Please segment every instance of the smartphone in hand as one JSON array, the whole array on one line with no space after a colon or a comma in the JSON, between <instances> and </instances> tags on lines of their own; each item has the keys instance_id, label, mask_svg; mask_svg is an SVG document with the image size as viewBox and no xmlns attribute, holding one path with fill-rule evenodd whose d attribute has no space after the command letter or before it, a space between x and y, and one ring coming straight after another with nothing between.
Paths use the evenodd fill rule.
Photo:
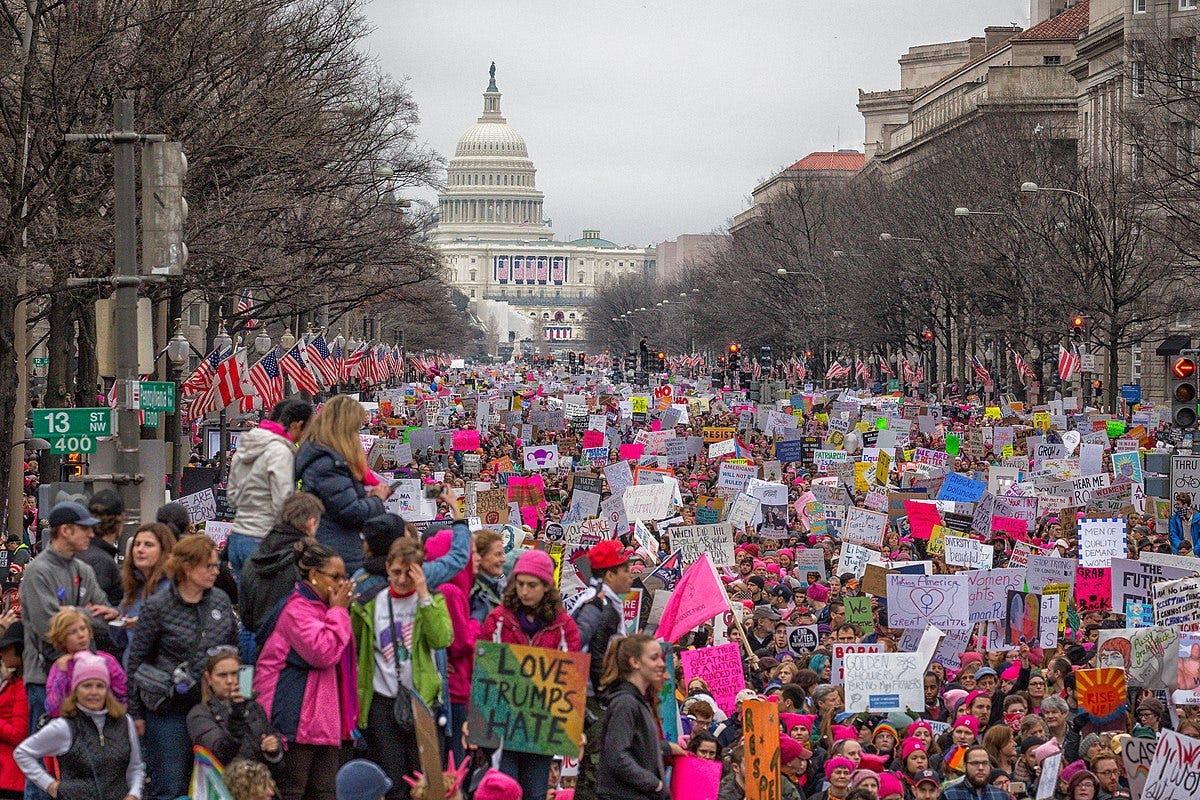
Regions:
<instances>
[{"instance_id":1,"label":"smartphone in hand","mask_svg":"<svg viewBox=\"0 0 1200 800\"><path fill-rule=\"evenodd\" d=\"M248 699L252 697L253 693L253 684L255 669L254 665L244 665L239 667L238 672L238 691L241 696Z\"/></svg>"}]
</instances>

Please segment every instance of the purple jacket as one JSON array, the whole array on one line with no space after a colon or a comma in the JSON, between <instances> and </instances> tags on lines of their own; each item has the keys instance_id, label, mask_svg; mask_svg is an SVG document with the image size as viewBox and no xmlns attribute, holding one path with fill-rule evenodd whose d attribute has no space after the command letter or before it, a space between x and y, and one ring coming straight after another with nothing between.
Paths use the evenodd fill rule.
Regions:
<instances>
[{"instance_id":1,"label":"purple jacket","mask_svg":"<svg viewBox=\"0 0 1200 800\"><path fill-rule=\"evenodd\" d=\"M59 667L57 660L49 670L46 687L47 693L45 703L46 712L52 717L57 717L63 700L70 694L70 683L74 668L74 658L67 660L65 671ZM98 655L105 661L110 677L110 689L119 702L123 704L127 703L127 685L126 674L117 660L107 652L99 651L93 654Z\"/></svg>"},{"instance_id":2,"label":"purple jacket","mask_svg":"<svg viewBox=\"0 0 1200 800\"><path fill-rule=\"evenodd\" d=\"M253 687L273 729L289 741L301 744L340 746L345 739L349 739L357 721L355 690L357 683L350 618L346 608L326 606L308 583L300 582L287 600L271 633L264 644L257 666Z\"/></svg>"}]
</instances>

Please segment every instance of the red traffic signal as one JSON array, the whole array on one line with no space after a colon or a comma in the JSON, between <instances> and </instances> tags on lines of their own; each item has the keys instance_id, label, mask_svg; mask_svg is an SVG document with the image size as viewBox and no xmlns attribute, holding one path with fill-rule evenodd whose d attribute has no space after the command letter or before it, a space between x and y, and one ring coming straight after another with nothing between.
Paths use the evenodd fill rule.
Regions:
<instances>
[{"instance_id":1,"label":"red traffic signal","mask_svg":"<svg viewBox=\"0 0 1200 800\"><path fill-rule=\"evenodd\" d=\"M739 350L739 346L736 344L729 344L729 352L732 354L737 354Z\"/></svg>"},{"instance_id":2,"label":"red traffic signal","mask_svg":"<svg viewBox=\"0 0 1200 800\"><path fill-rule=\"evenodd\" d=\"M925 330L922 336L925 341L931 341L933 338L933 333L929 330Z\"/></svg>"},{"instance_id":3,"label":"red traffic signal","mask_svg":"<svg viewBox=\"0 0 1200 800\"><path fill-rule=\"evenodd\" d=\"M1072 323L1073 327L1077 329L1081 329L1084 323L1084 318L1078 315L1073 318Z\"/></svg>"},{"instance_id":4,"label":"red traffic signal","mask_svg":"<svg viewBox=\"0 0 1200 800\"><path fill-rule=\"evenodd\" d=\"M1184 380L1192 377L1195 375L1197 367L1196 361L1187 357L1177 357L1171 366L1172 374L1175 379Z\"/></svg>"}]
</instances>

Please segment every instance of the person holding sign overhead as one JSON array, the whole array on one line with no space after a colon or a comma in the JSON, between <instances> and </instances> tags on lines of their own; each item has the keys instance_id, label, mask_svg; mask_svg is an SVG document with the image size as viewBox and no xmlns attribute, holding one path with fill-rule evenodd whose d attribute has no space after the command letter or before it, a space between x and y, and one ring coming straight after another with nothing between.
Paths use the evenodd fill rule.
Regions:
<instances>
[{"instance_id":1,"label":"person holding sign overhead","mask_svg":"<svg viewBox=\"0 0 1200 800\"><path fill-rule=\"evenodd\" d=\"M554 582L554 562L548 554L539 550L525 550L517 560L511 580L504 589L502 602L488 614L480 631L480 640L575 652L581 649L580 635L574 620L565 612L561 598ZM554 756L516 752L505 748L499 767L501 771L520 782L524 797L536 797L545 792Z\"/></svg>"}]
</instances>

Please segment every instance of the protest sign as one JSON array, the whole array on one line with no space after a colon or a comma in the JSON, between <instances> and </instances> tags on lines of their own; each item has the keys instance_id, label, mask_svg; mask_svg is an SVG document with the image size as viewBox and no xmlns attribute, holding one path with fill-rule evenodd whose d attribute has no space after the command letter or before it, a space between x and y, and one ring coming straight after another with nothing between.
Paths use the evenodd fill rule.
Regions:
<instances>
[{"instance_id":1,"label":"protest sign","mask_svg":"<svg viewBox=\"0 0 1200 800\"><path fill-rule=\"evenodd\" d=\"M581 743L590 657L586 654L509 644L477 641L468 717L470 744L494 749L501 744L510 751L564 756L578 754Z\"/></svg>"},{"instance_id":2,"label":"protest sign","mask_svg":"<svg viewBox=\"0 0 1200 800\"><path fill-rule=\"evenodd\" d=\"M931 538L933 528L942 524L942 520L939 510L933 502L904 499L904 506L909 522L911 534L914 538L927 540Z\"/></svg>"},{"instance_id":3,"label":"protest sign","mask_svg":"<svg viewBox=\"0 0 1200 800\"><path fill-rule=\"evenodd\" d=\"M1015 648L1024 643L1034 648L1040 640L1040 619L1041 595L1029 592L1009 591L1006 599L1005 642L1008 646Z\"/></svg>"},{"instance_id":4,"label":"protest sign","mask_svg":"<svg viewBox=\"0 0 1200 800\"><path fill-rule=\"evenodd\" d=\"M1023 570L1012 568L1004 569L974 570L967 573L969 593L969 620L971 624L988 620L1000 620L1005 618L1008 591L1020 590L1024 586L1025 576Z\"/></svg>"},{"instance_id":5,"label":"protest sign","mask_svg":"<svg viewBox=\"0 0 1200 800\"><path fill-rule=\"evenodd\" d=\"M977 539L953 535L946 537L944 558L947 565L959 566L980 569L990 569L994 558L994 546L985 544Z\"/></svg>"},{"instance_id":6,"label":"protest sign","mask_svg":"<svg viewBox=\"0 0 1200 800\"><path fill-rule=\"evenodd\" d=\"M683 651L681 657L684 673L684 683L688 685L694 677L703 678L709 687L710 692L720 709L728 716L733 716L735 709L735 701L737 693L745 688L745 680L743 675L739 645L733 641L725 644Z\"/></svg>"},{"instance_id":7,"label":"protest sign","mask_svg":"<svg viewBox=\"0 0 1200 800\"><path fill-rule=\"evenodd\" d=\"M818 644L818 633L816 624L788 627L787 630L789 649L797 653L806 653L814 651Z\"/></svg>"},{"instance_id":8,"label":"protest sign","mask_svg":"<svg viewBox=\"0 0 1200 800\"><path fill-rule=\"evenodd\" d=\"M1191 569L1157 564L1123 558L1115 557L1112 560L1111 585L1113 610L1119 613L1131 602L1150 603L1152 596L1152 587L1156 582L1194 576L1200 573L1200 561L1189 558L1197 567Z\"/></svg>"},{"instance_id":9,"label":"protest sign","mask_svg":"<svg viewBox=\"0 0 1200 800\"><path fill-rule=\"evenodd\" d=\"M1080 612L1091 611L1106 611L1112 608L1110 567L1101 568L1078 566L1076 570L1074 593L1076 607Z\"/></svg>"},{"instance_id":10,"label":"protest sign","mask_svg":"<svg viewBox=\"0 0 1200 800\"><path fill-rule=\"evenodd\" d=\"M621 496L626 516L629 520L661 520L670 515L673 493L673 485L665 483L657 484L642 484L628 487Z\"/></svg>"},{"instance_id":11,"label":"protest sign","mask_svg":"<svg viewBox=\"0 0 1200 800\"><path fill-rule=\"evenodd\" d=\"M870 598L865 596L846 596L843 601L846 614L846 622L864 628L871 626L873 619Z\"/></svg>"},{"instance_id":12,"label":"protest sign","mask_svg":"<svg viewBox=\"0 0 1200 800\"><path fill-rule=\"evenodd\" d=\"M698 800L717 798L724 764L719 760L710 760L687 753L673 757L670 763L670 798L694 798ZM565 768L562 777L568 777ZM678 741L678 735L673 739L667 741ZM664 719L664 729L668 726Z\"/></svg>"},{"instance_id":13,"label":"protest sign","mask_svg":"<svg viewBox=\"0 0 1200 800\"><path fill-rule=\"evenodd\" d=\"M523 460L524 468L531 471L540 470L553 470L558 468L560 458L557 444L553 445L535 445L523 447Z\"/></svg>"},{"instance_id":14,"label":"protest sign","mask_svg":"<svg viewBox=\"0 0 1200 800\"><path fill-rule=\"evenodd\" d=\"M233 531L233 524L230 522L222 522L211 519L203 523L203 532L219 547L225 544L229 536ZM7 550L3 555L7 558Z\"/></svg>"},{"instance_id":15,"label":"protest sign","mask_svg":"<svg viewBox=\"0 0 1200 800\"><path fill-rule=\"evenodd\" d=\"M834 685L840 685L844 684L845 670L844 658L849 653L884 653L884 647L883 643L833 643L831 647L831 673L830 682Z\"/></svg>"},{"instance_id":16,"label":"protest sign","mask_svg":"<svg viewBox=\"0 0 1200 800\"><path fill-rule=\"evenodd\" d=\"M1142 792L1142 800L1191 800L1200 794L1200 741L1165 729L1159 732L1154 753Z\"/></svg>"},{"instance_id":17,"label":"protest sign","mask_svg":"<svg viewBox=\"0 0 1200 800\"><path fill-rule=\"evenodd\" d=\"M1076 569L1076 563L1074 559L1055 556L1034 554L1029 556L1026 570L1027 586L1029 591L1040 594L1047 584L1058 583L1074 584Z\"/></svg>"},{"instance_id":18,"label":"protest sign","mask_svg":"<svg viewBox=\"0 0 1200 800\"><path fill-rule=\"evenodd\" d=\"M1190 577L1154 584L1153 589L1154 623L1159 626L1176 626L1182 631L1200 631L1200 577Z\"/></svg>"},{"instance_id":19,"label":"protest sign","mask_svg":"<svg viewBox=\"0 0 1200 800\"><path fill-rule=\"evenodd\" d=\"M1125 558L1127 554L1126 545L1126 521L1122 518L1089 518L1078 521L1079 551L1079 563L1085 567L1109 567L1113 557Z\"/></svg>"},{"instance_id":20,"label":"protest sign","mask_svg":"<svg viewBox=\"0 0 1200 800\"><path fill-rule=\"evenodd\" d=\"M727 522L713 525L682 526L669 529L669 535L672 547L681 551L683 567L693 563L703 554L707 553L715 567L732 567L735 561L732 524Z\"/></svg>"},{"instance_id":21,"label":"protest sign","mask_svg":"<svg viewBox=\"0 0 1200 800\"><path fill-rule=\"evenodd\" d=\"M925 707L923 688L923 676L928 660L919 653L860 653L848 652L843 655L845 707L846 712L903 712L907 710L923 711Z\"/></svg>"},{"instance_id":22,"label":"protest sign","mask_svg":"<svg viewBox=\"0 0 1200 800\"><path fill-rule=\"evenodd\" d=\"M196 524L217 518L216 500L212 488L207 488L198 492L180 497L175 501L187 508L191 521Z\"/></svg>"},{"instance_id":23,"label":"protest sign","mask_svg":"<svg viewBox=\"0 0 1200 800\"><path fill-rule=\"evenodd\" d=\"M969 627L969 591L967 575L962 573L954 575L917 575L895 574L887 575L888 626L893 628L924 629L929 623L946 630Z\"/></svg>"},{"instance_id":24,"label":"protest sign","mask_svg":"<svg viewBox=\"0 0 1200 800\"><path fill-rule=\"evenodd\" d=\"M509 507L507 501L505 489L489 489L484 491L477 491L475 495L476 513L484 526L493 526L505 524L509 521Z\"/></svg>"},{"instance_id":25,"label":"protest sign","mask_svg":"<svg viewBox=\"0 0 1200 800\"><path fill-rule=\"evenodd\" d=\"M780 748L780 728L778 703L767 699L750 699L743 703L744 776L752 776L745 781L745 800L777 800L781 797ZM686 795L691 800L701 800L698 796Z\"/></svg>"},{"instance_id":26,"label":"protest sign","mask_svg":"<svg viewBox=\"0 0 1200 800\"><path fill-rule=\"evenodd\" d=\"M950 472L945 477L937 496L938 500L961 502L978 502L988 488L984 482L971 479L958 472Z\"/></svg>"},{"instance_id":27,"label":"protest sign","mask_svg":"<svg viewBox=\"0 0 1200 800\"><path fill-rule=\"evenodd\" d=\"M838 562L838 573L852 572L858 579L863 577L867 563L872 555L877 553L863 546L847 542L842 542Z\"/></svg>"},{"instance_id":28,"label":"protest sign","mask_svg":"<svg viewBox=\"0 0 1200 800\"><path fill-rule=\"evenodd\" d=\"M634 481L630 464L626 461L619 461L605 467L603 471L611 494L620 496L628 487L633 485Z\"/></svg>"},{"instance_id":29,"label":"protest sign","mask_svg":"<svg viewBox=\"0 0 1200 800\"><path fill-rule=\"evenodd\" d=\"M1121 757L1129 784L1130 793L1133 800L1138 800L1142 797L1142 793L1153 757L1157 740L1138 737L1121 737Z\"/></svg>"},{"instance_id":30,"label":"protest sign","mask_svg":"<svg viewBox=\"0 0 1200 800\"><path fill-rule=\"evenodd\" d=\"M1080 669L1075 672L1078 704L1093 717L1101 718L1111 716L1126 700L1126 683L1124 670L1112 667L1103 667L1092 669ZM1124 731L1124 718L1118 721Z\"/></svg>"},{"instance_id":31,"label":"protest sign","mask_svg":"<svg viewBox=\"0 0 1200 800\"><path fill-rule=\"evenodd\" d=\"M849 506L846 510L846 518L842 535L844 541L861 544L877 548L881 547L888 519L887 514L875 512L855 506Z\"/></svg>"},{"instance_id":32,"label":"protest sign","mask_svg":"<svg viewBox=\"0 0 1200 800\"><path fill-rule=\"evenodd\" d=\"M1035 796L1036 800L1049 800L1055 796L1055 791L1058 775L1061 770L1064 755L1060 752L1046 758L1042 764L1042 771L1039 779Z\"/></svg>"}]
</instances>

